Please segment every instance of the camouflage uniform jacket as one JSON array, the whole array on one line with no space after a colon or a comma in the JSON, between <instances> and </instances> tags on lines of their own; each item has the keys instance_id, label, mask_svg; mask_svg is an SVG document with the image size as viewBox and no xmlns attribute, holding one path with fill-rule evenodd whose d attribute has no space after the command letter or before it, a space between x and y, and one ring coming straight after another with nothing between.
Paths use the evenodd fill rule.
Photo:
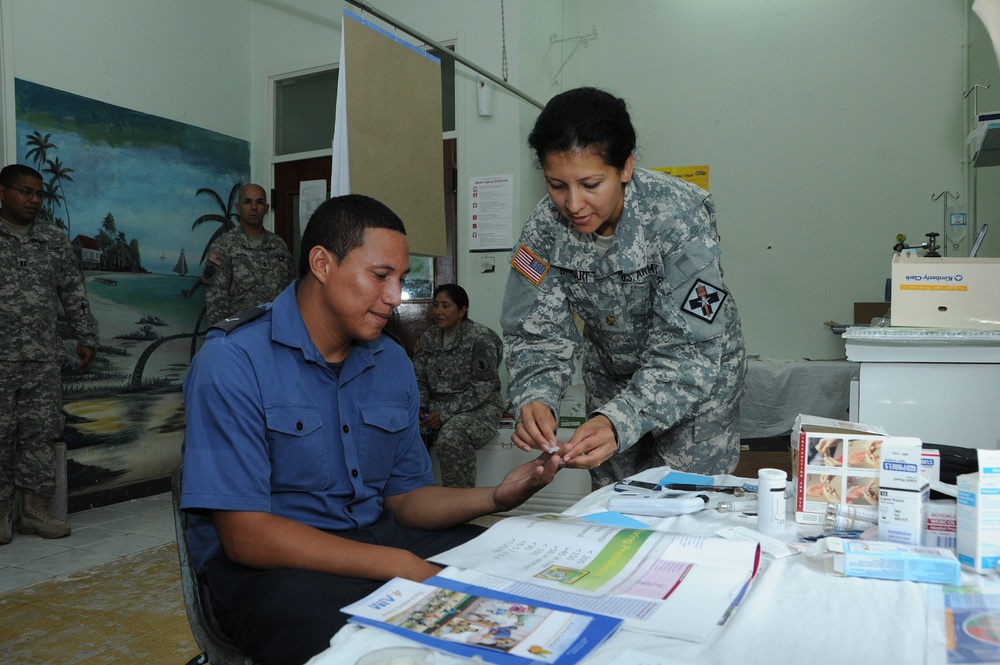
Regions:
<instances>
[{"instance_id":1,"label":"camouflage uniform jacket","mask_svg":"<svg viewBox=\"0 0 1000 665\"><path fill-rule=\"evenodd\" d=\"M84 278L75 254L64 232L54 225L35 222L22 240L0 223L0 335L5 342L0 347L0 360L62 362L66 354L57 319L61 309L64 313L78 344L94 348L98 345L97 323L91 311L84 283Z\"/></svg>"},{"instance_id":2,"label":"camouflage uniform jacket","mask_svg":"<svg viewBox=\"0 0 1000 665\"><path fill-rule=\"evenodd\" d=\"M238 227L224 234L211 246L202 277L206 290L206 318L209 323L215 323L231 315L263 303L271 301L295 279L293 260L283 240L275 234L265 230L262 241L258 246Z\"/></svg>"},{"instance_id":3,"label":"camouflage uniform jacket","mask_svg":"<svg viewBox=\"0 0 1000 665\"><path fill-rule=\"evenodd\" d=\"M706 191L671 176L638 169L626 185L623 211L610 248L602 258L589 235L576 234L547 197L540 202L524 226L519 245L513 252L501 318L510 379L509 398L517 409L532 401L541 401L558 413L559 400L572 373L572 357L584 347L583 370L590 412L607 415L618 433L620 450L626 450L648 431L660 432L739 398L746 369L746 355L737 309L723 282L713 202ZM584 322L582 338L573 320L574 311Z\"/></svg>"},{"instance_id":4,"label":"camouflage uniform jacket","mask_svg":"<svg viewBox=\"0 0 1000 665\"><path fill-rule=\"evenodd\" d=\"M442 331L434 325L418 339L413 361L422 406L439 413L442 422L459 413L474 416L495 428L504 409L498 370L503 351L501 339L492 329L466 318L458 325L454 338L449 346L444 346Z\"/></svg>"}]
</instances>

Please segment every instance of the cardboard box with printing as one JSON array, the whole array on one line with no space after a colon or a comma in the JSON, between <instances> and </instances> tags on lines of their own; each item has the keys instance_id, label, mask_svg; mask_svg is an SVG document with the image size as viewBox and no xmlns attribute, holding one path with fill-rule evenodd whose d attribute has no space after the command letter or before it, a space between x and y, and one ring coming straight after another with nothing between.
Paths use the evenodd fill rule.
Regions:
<instances>
[{"instance_id":1,"label":"cardboard box with printing","mask_svg":"<svg viewBox=\"0 0 1000 665\"><path fill-rule=\"evenodd\" d=\"M977 573L986 573L1000 568L1000 450L981 450L977 450L979 473L964 474L957 477L957 555L963 566Z\"/></svg>"},{"instance_id":2,"label":"cardboard box with printing","mask_svg":"<svg viewBox=\"0 0 1000 665\"><path fill-rule=\"evenodd\" d=\"M929 496L929 482L922 468L922 441L914 437L890 437L884 441L881 450L878 533L878 540L909 545L920 545L925 527L924 515Z\"/></svg>"},{"instance_id":3,"label":"cardboard box with printing","mask_svg":"<svg viewBox=\"0 0 1000 665\"><path fill-rule=\"evenodd\" d=\"M828 504L853 506L858 516L875 524L878 518L879 476L882 442L889 437L883 428L863 424L805 415L798 415L792 434L792 465L796 490L796 522L823 525Z\"/></svg>"},{"instance_id":4,"label":"cardboard box with printing","mask_svg":"<svg viewBox=\"0 0 1000 665\"><path fill-rule=\"evenodd\" d=\"M891 326L986 330L1000 330L1000 258L925 258L896 254L892 261Z\"/></svg>"}]
</instances>

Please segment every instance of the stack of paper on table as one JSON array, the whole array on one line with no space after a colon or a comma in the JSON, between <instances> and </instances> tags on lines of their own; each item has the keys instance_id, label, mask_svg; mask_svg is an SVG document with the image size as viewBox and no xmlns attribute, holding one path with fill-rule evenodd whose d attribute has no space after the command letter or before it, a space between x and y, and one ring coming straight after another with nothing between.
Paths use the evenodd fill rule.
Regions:
<instances>
[{"instance_id":1,"label":"stack of paper on table","mask_svg":"<svg viewBox=\"0 0 1000 665\"><path fill-rule=\"evenodd\" d=\"M450 566L440 576L470 584L570 608L625 619L624 628L700 643L732 614L759 568L760 546L755 542L678 535L645 529L608 526L584 519L557 515L536 515L506 518L472 541L434 557L434 561Z\"/></svg>"}]
</instances>

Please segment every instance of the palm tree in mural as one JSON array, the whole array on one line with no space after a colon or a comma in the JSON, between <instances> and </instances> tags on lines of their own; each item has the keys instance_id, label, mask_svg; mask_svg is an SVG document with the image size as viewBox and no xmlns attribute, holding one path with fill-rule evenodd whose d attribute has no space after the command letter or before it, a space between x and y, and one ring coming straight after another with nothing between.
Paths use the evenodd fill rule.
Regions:
<instances>
[{"instance_id":1,"label":"palm tree in mural","mask_svg":"<svg viewBox=\"0 0 1000 665\"><path fill-rule=\"evenodd\" d=\"M213 243L225 233L235 228L238 222L238 213L235 209L242 183L238 182L233 185L226 202L217 192L209 188L198 188L196 196L204 194L213 199L222 213L208 213L197 218L192 225L192 230L206 223L219 223L219 227L213 234L206 244L199 263L204 263L209 253L209 249ZM191 357L195 354L197 341L201 334L200 330L206 313L204 306L196 322L191 342ZM182 292L187 297L193 295L203 284L199 278L191 288Z\"/></svg>"},{"instance_id":2,"label":"palm tree in mural","mask_svg":"<svg viewBox=\"0 0 1000 665\"><path fill-rule=\"evenodd\" d=\"M26 159L30 161L33 160L37 166L37 170L41 171L47 162L48 152L50 150L57 149L58 146L50 142L51 132L43 135L36 130L31 133L26 139L26 143L31 149L26 154Z\"/></svg>"},{"instance_id":3,"label":"palm tree in mural","mask_svg":"<svg viewBox=\"0 0 1000 665\"><path fill-rule=\"evenodd\" d=\"M208 241L202 253L200 263L204 262L208 255L210 246L221 236L236 226L238 217L235 207L242 183L235 183L228 197L228 203L223 201L222 197L216 192L209 188L198 188L196 196L204 194L214 199L222 213L209 213L201 216L195 220L192 226L193 230L206 223L214 222L220 225Z\"/></svg>"},{"instance_id":4,"label":"palm tree in mural","mask_svg":"<svg viewBox=\"0 0 1000 665\"><path fill-rule=\"evenodd\" d=\"M43 172L51 176L49 181L57 198L57 203L63 207L66 213L66 227L67 235L71 235L70 228L71 223L67 200L62 183L75 181L69 174L74 172L74 169L65 167L58 156L51 160L46 160L46 166Z\"/></svg>"},{"instance_id":5,"label":"palm tree in mural","mask_svg":"<svg viewBox=\"0 0 1000 665\"><path fill-rule=\"evenodd\" d=\"M55 211L59 204L60 196L57 186L50 181L43 181L43 187L41 195L42 203L40 214L47 222L56 224ZM65 228L64 226L57 224L61 228Z\"/></svg>"},{"instance_id":6,"label":"palm tree in mural","mask_svg":"<svg viewBox=\"0 0 1000 665\"><path fill-rule=\"evenodd\" d=\"M104 219L95 239L96 239L101 254L100 263L101 270L116 270L118 260L115 239L117 235L117 227L113 214L109 212Z\"/></svg>"}]
</instances>

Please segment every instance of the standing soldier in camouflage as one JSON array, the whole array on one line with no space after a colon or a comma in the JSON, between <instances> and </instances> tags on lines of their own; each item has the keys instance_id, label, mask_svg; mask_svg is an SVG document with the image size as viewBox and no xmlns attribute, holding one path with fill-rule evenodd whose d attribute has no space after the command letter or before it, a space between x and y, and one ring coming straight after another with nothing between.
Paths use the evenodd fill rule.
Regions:
<instances>
[{"instance_id":1,"label":"standing soldier in camouflage","mask_svg":"<svg viewBox=\"0 0 1000 665\"><path fill-rule=\"evenodd\" d=\"M292 257L282 238L263 228L263 221L269 208L263 188L255 184L247 184L240 189L236 206L241 228L229 230L211 246L202 278L206 288L206 319L211 325L242 311L273 300L295 277Z\"/></svg>"},{"instance_id":2,"label":"standing soldier in camouflage","mask_svg":"<svg viewBox=\"0 0 1000 665\"><path fill-rule=\"evenodd\" d=\"M526 223L512 259L501 319L510 377L510 400L519 411L513 442L524 450L560 448L568 467L589 468L596 488L645 469L665 465L688 472L715 474L733 472L739 458L738 409L746 368L746 355L738 314L732 297L723 282L714 206L708 192L674 177L635 168L636 135L624 101L592 87L559 93L543 109L529 137L549 189ZM573 358L582 345L589 418L566 443L557 443L555 412L572 372ZM582 338L574 322L573 313L583 320Z\"/></svg>"},{"instance_id":3,"label":"standing soldier in camouflage","mask_svg":"<svg viewBox=\"0 0 1000 665\"><path fill-rule=\"evenodd\" d=\"M41 205L42 176L30 167L14 164L0 170L0 334L6 342L0 349L0 545L12 540L12 502L15 489L21 489L23 501L19 533L57 539L69 535L71 525L53 516L46 505L55 492L55 457L53 446L63 432L61 367L67 355L58 328L58 314L61 308L78 343L76 348L81 372L94 360L98 340L96 322L91 312L82 275L74 251L61 228L35 221Z\"/></svg>"},{"instance_id":4,"label":"standing soldier in camouflage","mask_svg":"<svg viewBox=\"0 0 1000 665\"><path fill-rule=\"evenodd\" d=\"M474 487L476 483L476 451L486 445L496 433L503 406L498 369L502 356L502 343L498 335L487 327L468 319L469 298L465 290L456 284L440 285L434 292L433 309L435 326L424 333L418 341L413 360L421 404L421 428L428 428L433 432L431 440L439 459L443 486L448 487Z\"/></svg>"}]
</instances>

